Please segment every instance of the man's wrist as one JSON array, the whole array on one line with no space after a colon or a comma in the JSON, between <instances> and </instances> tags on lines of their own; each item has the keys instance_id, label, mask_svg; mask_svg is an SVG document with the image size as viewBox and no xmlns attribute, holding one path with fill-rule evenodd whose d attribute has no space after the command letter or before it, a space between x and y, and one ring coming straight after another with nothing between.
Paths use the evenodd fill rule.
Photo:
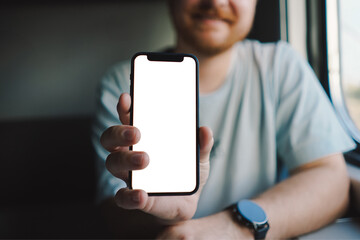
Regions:
<instances>
[{"instance_id":1,"label":"man's wrist","mask_svg":"<svg viewBox=\"0 0 360 240\"><path fill-rule=\"evenodd\" d=\"M236 239L254 239L254 235L252 231L248 228L244 226L239 224L237 220L234 218L232 209L231 208L227 208L227 209L223 211L224 215L224 216L229 223L232 227L234 233L236 237Z\"/></svg>"}]
</instances>

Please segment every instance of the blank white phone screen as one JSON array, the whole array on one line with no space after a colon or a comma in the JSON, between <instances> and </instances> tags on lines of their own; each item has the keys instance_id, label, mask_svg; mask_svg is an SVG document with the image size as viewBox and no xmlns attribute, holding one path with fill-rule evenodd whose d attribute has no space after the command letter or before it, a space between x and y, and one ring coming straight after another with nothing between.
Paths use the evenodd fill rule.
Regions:
<instances>
[{"instance_id":1,"label":"blank white phone screen","mask_svg":"<svg viewBox=\"0 0 360 240\"><path fill-rule=\"evenodd\" d=\"M142 189L149 193L177 193L192 192L196 187L197 182L196 177L197 156L196 149L196 89L196 63L194 59L190 57L184 57L182 62L168 61L149 61L146 55L139 55L134 59L133 104L133 125L139 129L141 133L141 138L139 142L133 146L133 151L145 151L149 156L149 164L145 169L132 171L132 189Z\"/></svg>"}]
</instances>

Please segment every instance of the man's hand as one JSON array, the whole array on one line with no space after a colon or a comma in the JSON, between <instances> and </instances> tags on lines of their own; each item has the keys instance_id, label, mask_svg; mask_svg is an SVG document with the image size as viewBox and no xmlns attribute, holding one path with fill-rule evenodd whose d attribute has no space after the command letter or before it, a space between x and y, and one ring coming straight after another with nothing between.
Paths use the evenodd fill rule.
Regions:
<instances>
[{"instance_id":1,"label":"man's hand","mask_svg":"<svg viewBox=\"0 0 360 240\"><path fill-rule=\"evenodd\" d=\"M192 220L184 221L177 224L169 227L158 236L159 239L254 239L254 236L249 229L236 223L232 218L230 210L226 210L216 214L203 218Z\"/></svg>"},{"instance_id":2,"label":"man's hand","mask_svg":"<svg viewBox=\"0 0 360 240\"><path fill-rule=\"evenodd\" d=\"M190 219L194 214L196 210L199 197L202 189L208 177L209 171L209 157L213 142L212 131L206 127L201 127L199 132L200 150L200 186L198 191L194 194L190 196L183 196L169 197L165 196L155 197L149 197L145 191L137 189L133 190L126 188L120 189L115 196L115 201L119 207L126 209L138 209L170 222L175 222ZM128 172L134 170L145 169L151 160L148 155L144 152L129 151L129 146L136 144L140 139L140 132L136 127L130 126L130 113L131 99L128 93L123 93L120 97L117 107L119 118L123 125L113 126L104 131L100 140L104 148L110 152L106 160L106 166L110 173L128 183Z\"/></svg>"}]
</instances>

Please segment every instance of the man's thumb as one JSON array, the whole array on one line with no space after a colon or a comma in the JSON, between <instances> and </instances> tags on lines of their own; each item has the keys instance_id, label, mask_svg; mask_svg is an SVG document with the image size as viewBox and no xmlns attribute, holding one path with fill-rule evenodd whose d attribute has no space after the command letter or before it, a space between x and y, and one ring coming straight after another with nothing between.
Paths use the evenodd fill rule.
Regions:
<instances>
[{"instance_id":1,"label":"man's thumb","mask_svg":"<svg viewBox=\"0 0 360 240\"><path fill-rule=\"evenodd\" d=\"M201 162L208 161L210 153L211 150L214 142L212 130L208 127L204 127L204 126L199 128L199 136L200 154L200 160Z\"/></svg>"}]
</instances>

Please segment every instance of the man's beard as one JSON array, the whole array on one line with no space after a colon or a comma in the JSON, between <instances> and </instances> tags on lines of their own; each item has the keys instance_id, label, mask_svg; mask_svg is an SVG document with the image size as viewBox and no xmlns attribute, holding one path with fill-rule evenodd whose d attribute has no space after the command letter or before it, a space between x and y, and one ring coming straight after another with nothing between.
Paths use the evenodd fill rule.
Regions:
<instances>
[{"instance_id":1,"label":"man's beard","mask_svg":"<svg viewBox=\"0 0 360 240\"><path fill-rule=\"evenodd\" d=\"M212 41L214 40L206 40L206 38L202 38L190 33L190 34L184 30L177 31L183 35L179 36L184 43L192 49L193 49L194 53L200 54L206 56L214 56L224 52L225 51L231 48L238 40L237 38L223 39L220 44Z\"/></svg>"}]
</instances>

